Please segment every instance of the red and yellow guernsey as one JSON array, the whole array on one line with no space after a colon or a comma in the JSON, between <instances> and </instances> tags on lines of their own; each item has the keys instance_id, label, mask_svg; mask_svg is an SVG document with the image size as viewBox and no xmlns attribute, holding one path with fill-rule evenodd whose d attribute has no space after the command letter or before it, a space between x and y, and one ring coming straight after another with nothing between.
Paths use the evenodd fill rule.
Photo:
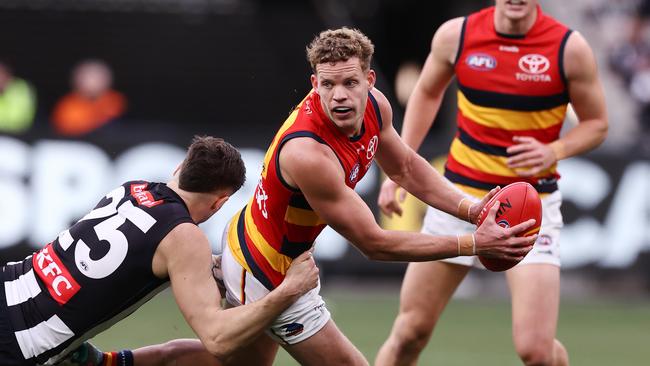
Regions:
<instances>
[{"instance_id":1,"label":"red and yellow guernsey","mask_svg":"<svg viewBox=\"0 0 650 366\"><path fill-rule=\"evenodd\" d=\"M518 177L514 170L507 166L507 147L513 145L513 136L531 136L544 143L549 143L559 138L569 99L563 67L564 48L571 30L542 12L538 5L536 22L526 34L517 36L501 34L495 30L494 21L495 8L491 7L470 15L464 20L458 52L454 66L458 84L458 132L452 143L445 170L445 176L467 193L480 197L496 185L502 186L517 181L527 181L541 193L549 193L557 190L558 175L555 165L531 178Z\"/></svg>"},{"instance_id":2,"label":"red and yellow guernsey","mask_svg":"<svg viewBox=\"0 0 650 366\"><path fill-rule=\"evenodd\" d=\"M374 97L369 93L360 134L350 138L339 130L323 111L319 95L312 90L290 115L275 136L265 156L261 177L253 197L243 209L231 220L228 230L228 245L234 257L241 265L267 288L271 290L281 283L292 260L305 251L311 248L316 238L326 225L313 210L302 193L286 183L281 175L279 165L279 153L285 143L294 138L311 138L329 147L336 155L345 173L345 184L351 188L365 175L371 164L378 146L382 122L377 103Z\"/></svg>"}]
</instances>

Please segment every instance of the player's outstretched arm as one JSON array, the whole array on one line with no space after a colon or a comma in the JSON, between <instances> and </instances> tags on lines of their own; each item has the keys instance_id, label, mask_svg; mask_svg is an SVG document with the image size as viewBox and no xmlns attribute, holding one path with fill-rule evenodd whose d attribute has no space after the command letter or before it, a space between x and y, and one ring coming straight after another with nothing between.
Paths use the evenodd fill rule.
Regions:
<instances>
[{"instance_id":1,"label":"player's outstretched arm","mask_svg":"<svg viewBox=\"0 0 650 366\"><path fill-rule=\"evenodd\" d=\"M154 270L156 274L168 273L175 299L184 317L209 352L220 359L225 359L236 350L250 342L269 326L273 319L293 303L298 297L317 286L318 280L318 271L310 252L304 253L294 261L281 285L261 300L247 305L223 310L220 305L221 297L212 272L212 256L207 238L199 228L190 224L181 224L169 233L161 243L154 259Z\"/></svg>"},{"instance_id":2,"label":"player's outstretched arm","mask_svg":"<svg viewBox=\"0 0 650 366\"><path fill-rule=\"evenodd\" d=\"M434 236L413 232L383 230L377 224L371 211L358 194L345 185L344 174L336 157L330 148L309 138L295 138L285 144L280 159L284 179L290 181L302 191L310 205L326 223L349 240L370 259L390 261L427 261L463 255L472 255L472 252L462 252L457 236ZM520 247L523 253L533 243L534 237L521 238L514 236L528 228L534 223L528 222L508 230L501 228L494 222L482 224L481 234L475 237L477 250L492 257L509 258L513 255L519 256L511 250L513 246Z\"/></svg>"}]
</instances>

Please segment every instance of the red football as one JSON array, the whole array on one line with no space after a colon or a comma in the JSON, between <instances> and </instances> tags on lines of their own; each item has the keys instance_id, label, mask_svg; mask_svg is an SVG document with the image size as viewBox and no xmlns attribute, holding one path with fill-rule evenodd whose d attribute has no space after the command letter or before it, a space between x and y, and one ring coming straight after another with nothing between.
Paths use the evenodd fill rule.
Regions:
<instances>
[{"instance_id":1,"label":"red football","mask_svg":"<svg viewBox=\"0 0 650 366\"><path fill-rule=\"evenodd\" d=\"M541 226L542 216L542 210L541 201L537 192L531 184L524 182L516 182L503 187L484 207L478 219L477 226L480 226L483 221L487 216L490 206L491 208L497 199L500 203L500 207L497 212L495 220L499 226L506 227L511 227L528 220L532 218L536 220L535 225L521 236L528 236L533 235L539 232ZM509 269L519 262L516 261L501 259L486 258L479 256L479 259L486 268L492 271L503 271Z\"/></svg>"}]
</instances>

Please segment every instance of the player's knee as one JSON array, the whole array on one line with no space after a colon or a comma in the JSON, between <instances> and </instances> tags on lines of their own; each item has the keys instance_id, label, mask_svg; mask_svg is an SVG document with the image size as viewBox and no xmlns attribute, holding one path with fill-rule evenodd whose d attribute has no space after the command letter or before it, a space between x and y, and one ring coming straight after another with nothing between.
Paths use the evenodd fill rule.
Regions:
<instances>
[{"instance_id":1,"label":"player's knee","mask_svg":"<svg viewBox=\"0 0 650 366\"><path fill-rule=\"evenodd\" d=\"M426 346L431 335L434 325L430 319L423 320L416 316L410 315L400 315L395 325L396 329L394 329L396 345L400 351L408 353L419 352Z\"/></svg>"},{"instance_id":2,"label":"player's knee","mask_svg":"<svg viewBox=\"0 0 650 366\"><path fill-rule=\"evenodd\" d=\"M553 360L553 342L545 342L536 340L531 337L525 340L521 340L515 344L517 352L520 358L526 366L542 366L551 365Z\"/></svg>"}]
</instances>

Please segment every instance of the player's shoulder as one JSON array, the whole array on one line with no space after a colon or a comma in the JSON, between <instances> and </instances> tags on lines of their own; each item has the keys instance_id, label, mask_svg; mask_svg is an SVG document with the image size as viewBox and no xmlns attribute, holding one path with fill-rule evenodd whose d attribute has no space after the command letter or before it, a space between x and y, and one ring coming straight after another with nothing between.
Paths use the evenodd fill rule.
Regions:
<instances>
[{"instance_id":1,"label":"player's shoulder","mask_svg":"<svg viewBox=\"0 0 650 366\"><path fill-rule=\"evenodd\" d=\"M588 55L592 53L592 49L588 42L585 38L579 31L573 30L569 36L566 43L565 50L565 55L578 57Z\"/></svg>"},{"instance_id":2,"label":"player's shoulder","mask_svg":"<svg viewBox=\"0 0 650 366\"><path fill-rule=\"evenodd\" d=\"M280 158L282 165L286 167L286 164L299 165L303 168L308 168L312 166L317 167L325 159L329 159L331 150L327 145L313 138L307 137L297 137L289 140L283 145Z\"/></svg>"},{"instance_id":3,"label":"player's shoulder","mask_svg":"<svg viewBox=\"0 0 650 366\"><path fill-rule=\"evenodd\" d=\"M196 224L188 222L183 222L175 226L169 233L176 236L184 237L189 236L206 236L203 232Z\"/></svg>"},{"instance_id":4,"label":"player's shoulder","mask_svg":"<svg viewBox=\"0 0 650 366\"><path fill-rule=\"evenodd\" d=\"M185 222L180 223L170 230L168 234L164 238L161 244L173 244L173 250L183 250L179 248L185 247L175 245L175 243L195 243L205 241L207 240L207 238L202 230L198 226L193 223ZM160 246L164 248L169 246L162 245Z\"/></svg>"},{"instance_id":5,"label":"player's shoulder","mask_svg":"<svg viewBox=\"0 0 650 366\"><path fill-rule=\"evenodd\" d=\"M563 59L564 59L564 67L567 78L570 80L583 74L595 72L596 66L595 56L594 55L591 47L583 35L577 31L572 31L566 42Z\"/></svg>"},{"instance_id":6,"label":"player's shoulder","mask_svg":"<svg viewBox=\"0 0 650 366\"><path fill-rule=\"evenodd\" d=\"M377 88L373 87L370 92L375 99L377 103L383 124L383 125L390 124L392 120L392 107L389 101L385 95Z\"/></svg>"},{"instance_id":7,"label":"player's shoulder","mask_svg":"<svg viewBox=\"0 0 650 366\"><path fill-rule=\"evenodd\" d=\"M279 159L283 177L288 184L301 190L305 189L305 183L311 186L330 185L333 179L340 174L340 164L337 156L332 148L328 145L319 142L310 138L294 138L285 143L281 151Z\"/></svg>"},{"instance_id":8,"label":"player's shoulder","mask_svg":"<svg viewBox=\"0 0 650 366\"><path fill-rule=\"evenodd\" d=\"M465 19L465 17L457 17L448 20L443 23L436 31L433 38L432 42L445 42L456 43L460 38L462 31Z\"/></svg>"},{"instance_id":9,"label":"player's shoulder","mask_svg":"<svg viewBox=\"0 0 650 366\"><path fill-rule=\"evenodd\" d=\"M462 31L465 18L461 17L457 17L449 20L442 24L435 33L431 42L431 54L439 61L449 63L453 63L461 42Z\"/></svg>"}]
</instances>

